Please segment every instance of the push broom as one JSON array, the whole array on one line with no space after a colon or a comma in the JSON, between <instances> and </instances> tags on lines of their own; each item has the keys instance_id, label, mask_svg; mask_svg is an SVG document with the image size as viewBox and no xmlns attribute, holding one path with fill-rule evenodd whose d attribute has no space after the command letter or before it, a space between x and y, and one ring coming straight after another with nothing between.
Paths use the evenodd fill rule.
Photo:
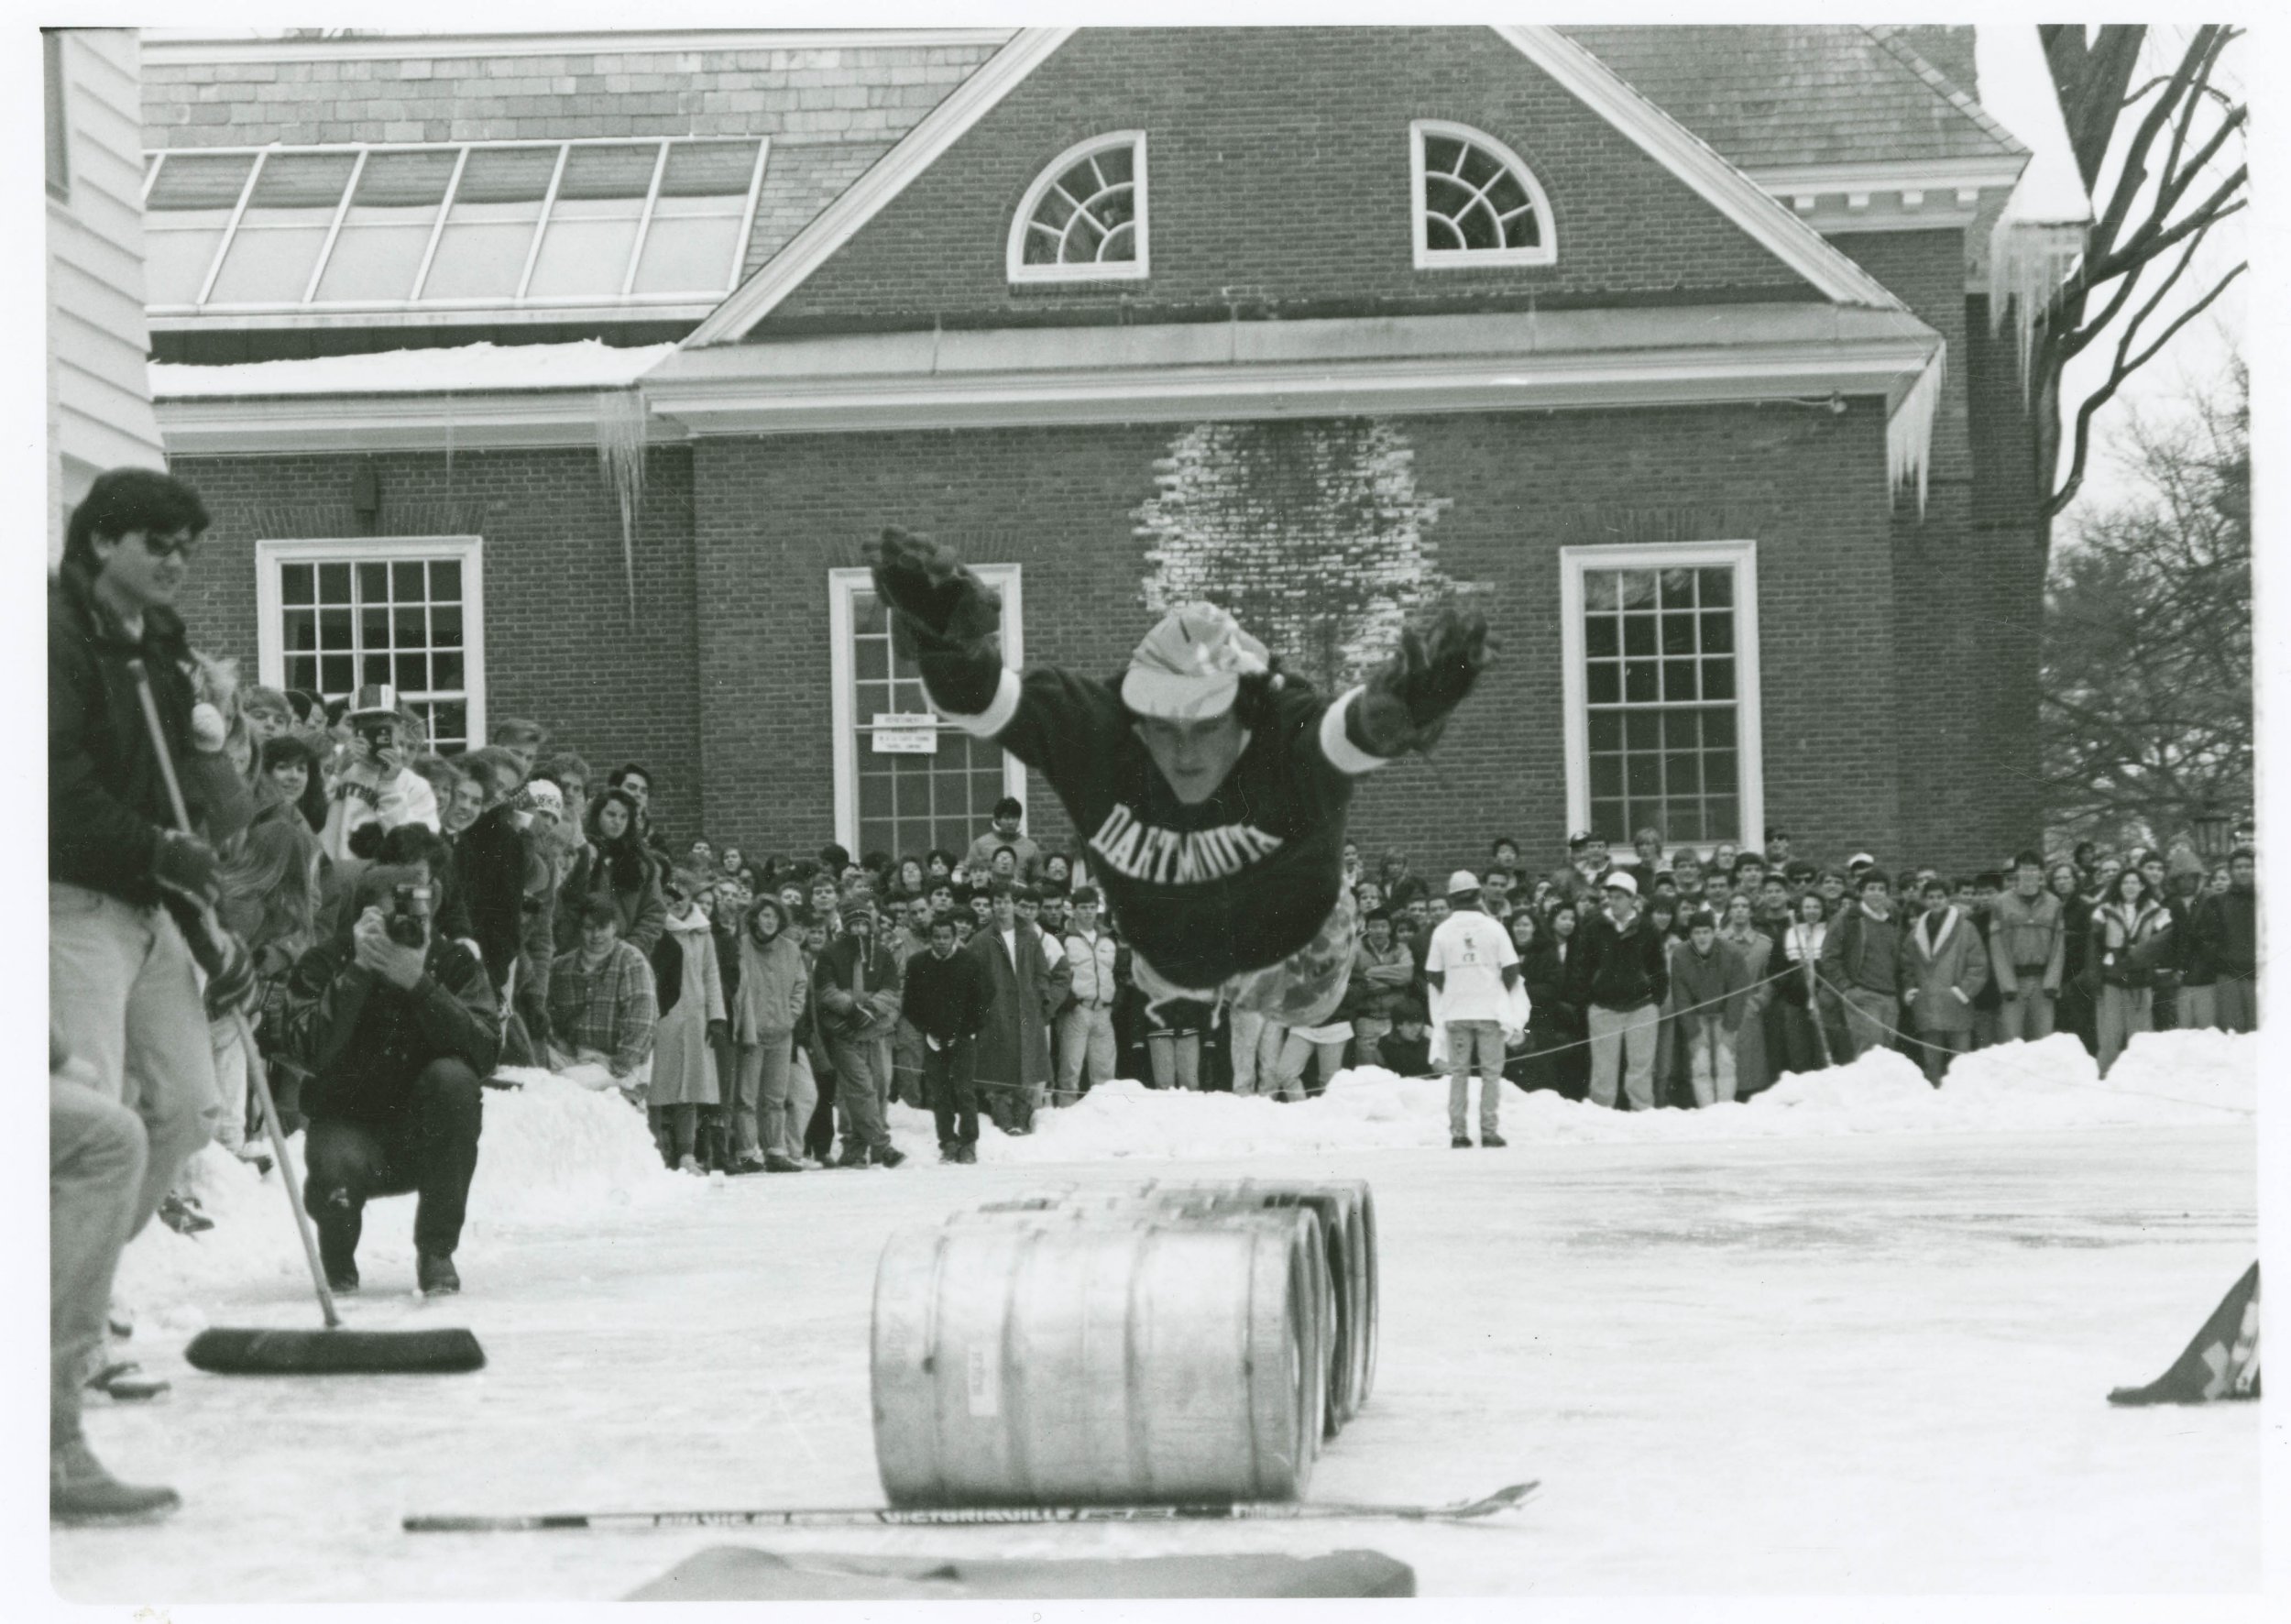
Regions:
<instances>
[{"instance_id":1,"label":"push broom","mask_svg":"<svg viewBox=\"0 0 2291 1624\"><path fill-rule=\"evenodd\" d=\"M461 1327L398 1331L355 1330L344 1327L324 1274L297 1170L255 1038L243 1013L234 1008L230 1015L247 1059L250 1082L257 1092L268 1136L290 1204L324 1322L323 1330L215 1327L200 1332L184 1350L188 1363L209 1373L254 1375L442 1374L477 1370L485 1365L485 1354L471 1331ZM179 830L193 832L146 667L140 659L128 664ZM222 938L212 906L201 904L201 923L212 942Z\"/></svg>"}]
</instances>

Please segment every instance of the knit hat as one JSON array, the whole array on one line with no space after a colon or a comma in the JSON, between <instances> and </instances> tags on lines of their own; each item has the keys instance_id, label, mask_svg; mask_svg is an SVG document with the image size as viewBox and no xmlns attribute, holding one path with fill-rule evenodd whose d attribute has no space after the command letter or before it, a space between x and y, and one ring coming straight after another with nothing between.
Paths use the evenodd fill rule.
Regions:
<instances>
[{"instance_id":1,"label":"knit hat","mask_svg":"<svg viewBox=\"0 0 2291 1624\"><path fill-rule=\"evenodd\" d=\"M1121 699L1134 713L1169 719L1196 720L1220 717L1231 709L1243 675L1266 672L1269 664L1264 643L1243 631L1230 612L1211 604L1196 602L1172 609L1151 630L1134 653L1121 688Z\"/></svg>"},{"instance_id":2,"label":"knit hat","mask_svg":"<svg viewBox=\"0 0 2291 1624\"><path fill-rule=\"evenodd\" d=\"M840 920L848 927L856 920L864 919L871 924L873 917L873 908L871 901L863 896L856 896L845 902L840 910Z\"/></svg>"},{"instance_id":3,"label":"knit hat","mask_svg":"<svg viewBox=\"0 0 2291 1624\"><path fill-rule=\"evenodd\" d=\"M562 818L565 812L565 800L560 787L552 781L545 779L532 779L526 785L526 793L532 803L533 810L549 812L553 817Z\"/></svg>"}]
</instances>

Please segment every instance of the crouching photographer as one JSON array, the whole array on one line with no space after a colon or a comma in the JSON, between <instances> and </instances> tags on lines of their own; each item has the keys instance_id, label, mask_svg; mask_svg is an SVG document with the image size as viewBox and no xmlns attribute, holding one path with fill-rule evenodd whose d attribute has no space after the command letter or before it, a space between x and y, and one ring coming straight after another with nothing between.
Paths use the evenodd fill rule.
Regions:
<instances>
[{"instance_id":1,"label":"crouching photographer","mask_svg":"<svg viewBox=\"0 0 2291 1624\"><path fill-rule=\"evenodd\" d=\"M301 1103L308 1118L306 1192L328 1280L336 1292L357 1289L356 1256L365 1203L371 1196L419 1192L414 1228L419 1288L430 1295L460 1289L453 1256L460 1237L481 1127L481 1083L498 1059L499 1021L491 984L479 955L466 944L439 937L433 928L440 887L425 864L371 868L359 877L343 932L299 959L289 983L296 1041L309 1072Z\"/></svg>"}]
</instances>

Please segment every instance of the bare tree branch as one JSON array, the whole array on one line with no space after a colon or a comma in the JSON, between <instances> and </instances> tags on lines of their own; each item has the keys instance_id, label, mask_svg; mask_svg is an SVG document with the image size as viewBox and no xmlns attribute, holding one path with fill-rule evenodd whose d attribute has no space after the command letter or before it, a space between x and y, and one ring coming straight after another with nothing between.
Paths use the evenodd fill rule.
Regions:
<instances>
[{"instance_id":1,"label":"bare tree branch","mask_svg":"<svg viewBox=\"0 0 2291 1624\"><path fill-rule=\"evenodd\" d=\"M2096 223L2091 240L2095 252L2104 255L2114 243L2116 235L2148 174L2143 165L2149 148L2186 92L2208 49L2209 25L2197 35L2173 75L2165 94L2151 108L2139 126L2119 173L2114 195L2101 219Z\"/></svg>"},{"instance_id":2,"label":"bare tree branch","mask_svg":"<svg viewBox=\"0 0 2291 1624\"><path fill-rule=\"evenodd\" d=\"M2202 298L2176 318L2152 346L2135 357L2125 358L2125 344L2119 344L2118 358L2109 379L2080 406L2075 425L2071 470L2060 489L2042 506L2041 512L2047 520L2056 516L2074 498L2082 482L2088 456L2090 422L2095 413L2119 390L2125 380L2162 349L2171 337L2211 303L2249 265L2243 261L2231 269ZM2127 345L2132 334L2125 334Z\"/></svg>"}]
</instances>

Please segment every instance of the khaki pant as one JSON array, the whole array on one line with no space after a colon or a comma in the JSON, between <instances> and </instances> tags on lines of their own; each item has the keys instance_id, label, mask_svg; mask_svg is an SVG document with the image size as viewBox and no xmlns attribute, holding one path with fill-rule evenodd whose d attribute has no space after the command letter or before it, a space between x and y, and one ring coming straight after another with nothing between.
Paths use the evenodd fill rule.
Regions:
<instances>
[{"instance_id":1,"label":"khaki pant","mask_svg":"<svg viewBox=\"0 0 2291 1624\"><path fill-rule=\"evenodd\" d=\"M1999 1041L2036 1041L2051 1035L2055 1028L2055 1000L2052 994L2024 988L2017 996L2007 996L2002 999L1997 1013L1999 1019Z\"/></svg>"},{"instance_id":2,"label":"khaki pant","mask_svg":"<svg viewBox=\"0 0 2291 1624\"><path fill-rule=\"evenodd\" d=\"M50 1179L50 1450L80 1436L82 1385L89 1358L103 1339L113 1281L146 1180L146 1136L140 1118L100 1091L92 1069L74 1075L51 1073L49 1128Z\"/></svg>"},{"instance_id":3,"label":"khaki pant","mask_svg":"<svg viewBox=\"0 0 2291 1624\"><path fill-rule=\"evenodd\" d=\"M1719 1015L1697 1014L1681 1018L1690 1079L1697 1107L1735 1101L1737 1091L1734 1035L1726 1031Z\"/></svg>"},{"instance_id":4,"label":"khaki pant","mask_svg":"<svg viewBox=\"0 0 2291 1624\"><path fill-rule=\"evenodd\" d=\"M1112 1080L1115 1072L1117 1049L1110 1004L1077 1004L1057 1016L1057 1059L1059 1079L1054 1103L1067 1106L1080 1098L1084 1088Z\"/></svg>"},{"instance_id":5,"label":"khaki pant","mask_svg":"<svg viewBox=\"0 0 2291 1624\"><path fill-rule=\"evenodd\" d=\"M1277 1090L1279 1061L1288 1027L1259 1012L1234 1007L1228 1011L1232 1093L1244 1096L1262 1091L1270 1094Z\"/></svg>"},{"instance_id":6,"label":"khaki pant","mask_svg":"<svg viewBox=\"0 0 2291 1624\"><path fill-rule=\"evenodd\" d=\"M1650 1002L1629 1011L1616 1011L1593 1004L1586 1012L1591 1059L1589 1094L1592 1103L1610 1107L1616 1104L1619 1080L1631 1109L1642 1111L1653 1109L1653 1076L1660 1021L1658 1007Z\"/></svg>"},{"instance_id":7,"label":"khaki pant","mask_svg":"<svg viewBox=\"0 0 2291 1624\"><path fill-rule=\"evenodd\" d=\"M1873 1048L1883 1047L1900 1025L1899 999L1862 987L1849 987L1844 993L1846 1036L1851 1051L1850 1058L1857 1059Z\"/></svg>"},{"instance_id":8,"label":"khaki pant","mask_svg":"<svg viewBox=\"0 0 2291 1624\"><path fill-rule=\"evenodd\" d=\"M137 1113L144 1124L148 1151L128 1234L137 1234L153 1214L185 1161L213 1136L220 1111L209 1028L195 966L181 930L163 908L138 909L109 894L68 883L49 883L49 1022L68 1051L93 1069L100 1093Z\"/></svg>"},{"instance_id":9,"label":"khaki pant","mask_svg":"<svg viewBox=\"0 0 2291 1624\"><path fill-rule=\"evenodd\" d=\"M1470 1078L1476 1059L1480 1081L1479 1126L1482 1137L1496 1133L1505 1050L1500 1024L1492 1020L1457 1020L1445 1023L1450 1086L1449 1116L1452 1138L1467 1137Z\"/></svg>"}]
</instances>

